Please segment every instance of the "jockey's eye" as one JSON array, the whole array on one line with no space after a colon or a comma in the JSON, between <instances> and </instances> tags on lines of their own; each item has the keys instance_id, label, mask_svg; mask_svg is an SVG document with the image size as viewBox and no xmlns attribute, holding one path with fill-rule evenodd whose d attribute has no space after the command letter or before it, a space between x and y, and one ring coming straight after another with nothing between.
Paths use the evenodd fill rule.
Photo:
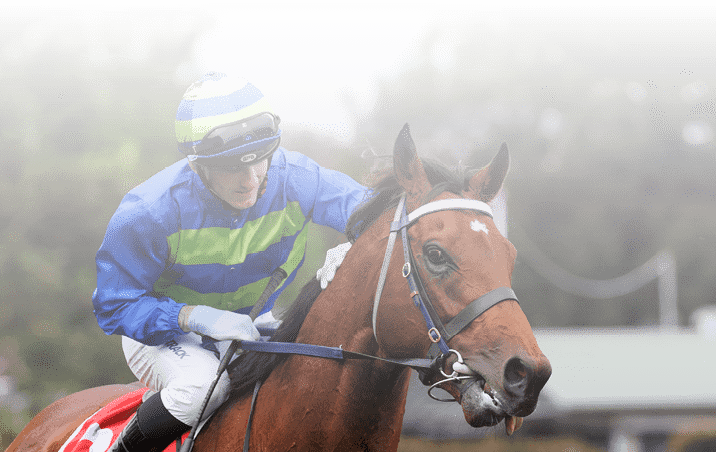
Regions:
<instances>
[{"instance_id":1,"label":"jockey's eye","mask_svg":"<svg viewBox=\"0 0 716 452\"><path fill-rule=\"evenodd\" d=\"M457 267L449 255L441 246L434 242L431 242L424 245L423 250L423 260L424 258L426 268L433 274L444 274L452 270L456 270Z\"/></svg>"}]
</instances>

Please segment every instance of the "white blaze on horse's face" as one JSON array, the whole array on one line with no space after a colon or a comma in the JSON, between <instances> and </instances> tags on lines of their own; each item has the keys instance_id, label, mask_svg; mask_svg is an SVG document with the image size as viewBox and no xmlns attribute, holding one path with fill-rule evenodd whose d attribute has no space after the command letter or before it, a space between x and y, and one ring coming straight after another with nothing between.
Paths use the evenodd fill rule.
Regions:
<instances>
[{"instance_id":1,"label":"white blaze on horse's face","mask_svg":"<svg viewBox=\"0 0 716 452\"><path fill-rule=\"evenodd\" d=\"M489 232L487 226L483 223L478 220L473 220L470 224L470 226L472 230L477 232L481 231L485 233L486 235L490 233Z\"/></svg>"}]
</instances>

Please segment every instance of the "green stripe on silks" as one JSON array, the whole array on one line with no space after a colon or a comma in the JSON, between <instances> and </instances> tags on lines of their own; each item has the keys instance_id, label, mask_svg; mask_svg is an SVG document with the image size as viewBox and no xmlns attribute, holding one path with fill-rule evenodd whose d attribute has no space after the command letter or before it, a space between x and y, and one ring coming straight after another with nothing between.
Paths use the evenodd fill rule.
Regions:
<instances>
[{"instance_id":1,"label":"green stripe on silks","mask_svg":"<svg viewBox=\"0 0 716 452\"><path fill-rule=\"evenodd\" d=\"M175 301L192 305L205 305L221 309L234 311L244 307L253 306L256 301L267 285L270 279L270 275L265 278L244 286L231 293L213 293L203 294L177 284L172 284L171 280L163 277L155 284L154 289L156 293L169 297ZM281 267L289 275L296 269L304 256L309 228L304 228L296 238L295 242L286 262ZM283 286L285 279L279 288Z\"/></svg>"},{"instance_id":2,"label":"green stripe on silks","mask_svg":"<svg viewBox=\"0 0 716 452\"><path fill-rule=\"evenodd\" d=\"M213 227L198 229L182 230L168 237L170 253L175 263L184 265L219 264L226 265L237 265L242 263L247 255L263 252L271 245L279 242L284 237L289 237L294 235L304 227L305 218L298 202L290 202L284 210L272 212L262 217L247 223L240 229Z\"/></svg>"}]
</instances>

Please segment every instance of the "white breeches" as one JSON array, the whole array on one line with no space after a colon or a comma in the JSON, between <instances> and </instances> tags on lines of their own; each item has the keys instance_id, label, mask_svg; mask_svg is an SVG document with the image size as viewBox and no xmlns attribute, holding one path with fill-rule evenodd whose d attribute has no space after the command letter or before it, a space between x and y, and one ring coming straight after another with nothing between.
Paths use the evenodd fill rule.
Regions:
<instances>
[{"instance_id":1,"label":"white breeches","mask_svg":"<svg viewBox=\"0 0 716 452\"><path fill-rule=\"evenodd\" d=\"M138 379L153 391L161 392L161 399L166 409L178 420L188 425L193 425L197 420L201 406L211 385L216 377L219 361L213 352L205 349L201 345L202 341L200 336L194 333L189 333L159 346L148 346L126 337L122 337L122 345L126 360L131 370ZM228 398L229 388L229 378L227 372L223 372L214 390L202 420L214 412ZM223 357L231 341L216 342L217 348ZM266 314L257 319L257 326L260 320L268 320ZM275 321L271 315L267 313L270 318Z\"/></svg>"}]
</instances>

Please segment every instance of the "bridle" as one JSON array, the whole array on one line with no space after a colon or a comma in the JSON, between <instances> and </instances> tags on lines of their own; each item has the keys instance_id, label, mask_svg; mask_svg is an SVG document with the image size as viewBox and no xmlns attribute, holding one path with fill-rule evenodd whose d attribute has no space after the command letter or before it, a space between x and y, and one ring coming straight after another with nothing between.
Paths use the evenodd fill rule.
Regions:
<instances>
[{"instance_id":1,"label":"bridle","mask_svg":"<svg viewBox=\"0 0 716 452\"><path fill-rule=\"evenodd\" d=\"M374 337L378 341L377 324L377 316L380 300L397 234L401 234L404 256L404 263L401 273L407 280L410 290L410 297L421 312L425 320L431 344L427 355L428 359L437 359L442 375L447 378L430 386L429 395L436 400L441 400L431 394L432 389L443 383L470 377L460 376L457 371L447 375L442 369L442 363L451 354L456 354L458 364L463 364L462 355L456 350L450 349L447 342L463 330L487 310L503 301L510 300L519 301L510 287L500 287L490 291L473 301L446 324L442 323L424 288L413 256L407 231L409 227L424 215L445 210L471 210L493 218L492 210L488 204L476 200L461 198L455 198L433 201L423 205L408 214L405 205L406 195L403 194L396 209L389 236L373 306L372 322Z\"/></svg>"},{"instance_id":2,"label":"bridle","mask_svg":"<svg viewBox=\"0 0 716 452\"><path fill-rule=\"evenodd\" d=\"M490 291L473 301L446 324L442 322L425 291L411 252L407 229L421 217L434 212L449 210L470 210L492 217L492 211L489 205L480 201L460 198L434 201L420 207L408 214L405 208L405 195L402 195L391 226L386 250L374 301L372 321L374 335L377 342L377 315L381 295L387 276L387 271L398 232L401 232L404 254L404 263L401 274L407 279L411 291L410 297L425 319L431 344L426 358L393 358L381 357L345 350L341 346L335 347L308 344L265 341L242 341L240 347L244 350L271 353L304 355L338 360L351 359L376 360L412 368L419 372L424 384L438 368L446 379L431 385L431 390L443 383L470 377L459 376L457 371L448 375L442 370L443 364L450 354L456 354L458 364L463 364L462 355L456 350L450 349L447 342L462 331L487 310L503 301L510 300L519 301L510 287L500 287ZM238 362L234 362L227 366L230 371Z\"/></svg>"},{"instance_id":3,"label":"bridle","mask_svg":"<svg viewBox=\"0 0 716 452\"><path fill-rule=\"evenodd\" d=\"M407 229L421 217L434 212L449 210L470 210L492 217L492 210L488 204L480 201L462 198L431 201L408 214L405 205L406 195L402 194L391 224L387 247L382 266L373 306L372 323L374 335L377 342L377 313L397 234L401 233L404 255L402 274L407 280L411 291L410 296L414 303L420 310L426 322L429 338L432 343L426 359L415 358L401 359L384 358L346 350L341 347L330 347L306 344L253 341L242 341L241 349L261 352L305 355L338 360L351 359L376 360L413 368L420 373L434 372L437 367L444 378L430 385L428 395L433 399L444 402L451 402L456 399L442 399L432 395L432 390L447 382L475 378L470 375L461 375L454 368L451 374L445 373L443 369L445 361L451 354L456 354L457 363L464 364L461 354L457 351L448 347L447 342L463 330L483 313L500 302L508 300L518 301L511 288L501 287L490 291L473 301L452 319L447 324L443 324L425 291L411 251ZM244 452L248 452L250 434L255 404L262 380L257 380L255 385L252 397L244 442Z\"/></svg>"}]
</instances>

